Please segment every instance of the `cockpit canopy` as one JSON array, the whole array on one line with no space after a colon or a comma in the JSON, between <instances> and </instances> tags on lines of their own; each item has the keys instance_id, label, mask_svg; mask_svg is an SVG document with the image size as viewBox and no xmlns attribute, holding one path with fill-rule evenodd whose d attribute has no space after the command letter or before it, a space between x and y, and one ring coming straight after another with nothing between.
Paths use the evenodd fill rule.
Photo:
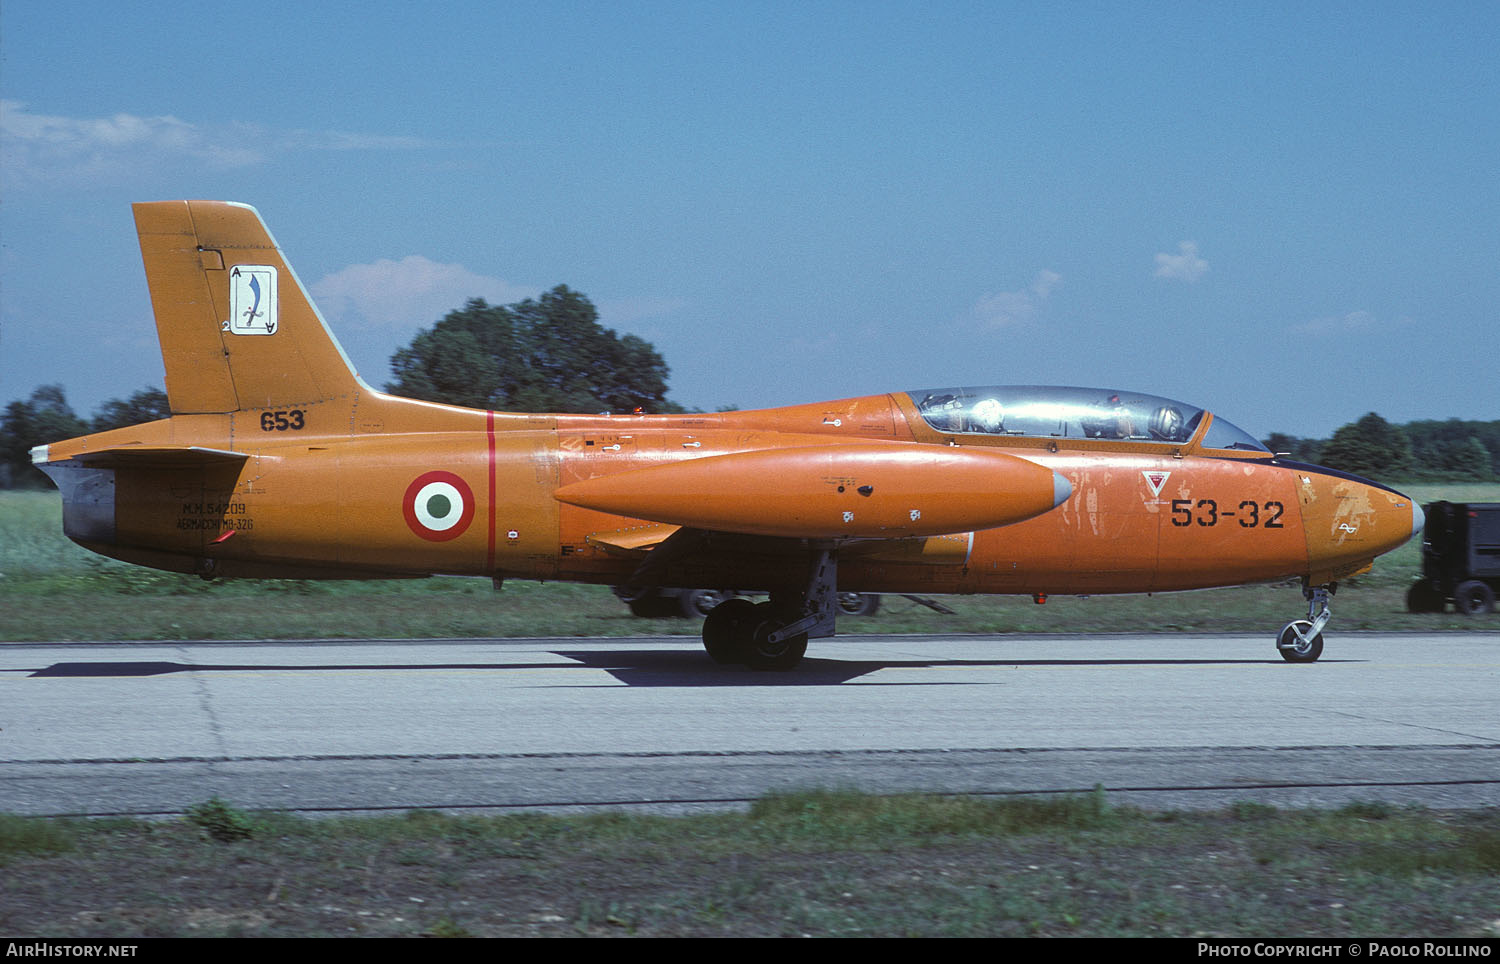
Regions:
<instances>
[{"instance_id":1,"label":"cockpit canopy","mask_svg":"<svg viewBox=\"0 0 1500 964\"><path fill-rule=\"evenodd\" d=\"M928 425L939 432L1059 439L1119 440L1181 444L1190 440L1204 418L1205 410L1159 396L1113 390L1046 386L999 386L978 388L948 388L908 392L909 397ZM1265 452L1269 451L1248 434L1221 418L1214 417L1201 446L1208 448Z\"/></svg>"}]
</instances>

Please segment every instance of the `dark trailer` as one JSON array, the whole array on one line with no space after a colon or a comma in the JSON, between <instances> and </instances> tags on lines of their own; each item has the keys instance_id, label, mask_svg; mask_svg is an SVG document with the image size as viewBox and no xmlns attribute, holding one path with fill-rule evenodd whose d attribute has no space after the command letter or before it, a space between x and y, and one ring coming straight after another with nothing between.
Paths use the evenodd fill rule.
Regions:
<instances>
[{"instance_id":1,"label":"dark trailer","mask_svg":"<svg viewBox=\"0 0 1500 964\"><path fill-rule=\"evenodd\" d=\"M1422 577L1408 590L1407 604L1410 612L1441 612L1450 599L1459 613L1480 614L1493 611L1497 592L1500 588L1500 503L1454 503L1440 501L1425 505L1426 525L1423 535Z\"/></svg>"}]
</instances>

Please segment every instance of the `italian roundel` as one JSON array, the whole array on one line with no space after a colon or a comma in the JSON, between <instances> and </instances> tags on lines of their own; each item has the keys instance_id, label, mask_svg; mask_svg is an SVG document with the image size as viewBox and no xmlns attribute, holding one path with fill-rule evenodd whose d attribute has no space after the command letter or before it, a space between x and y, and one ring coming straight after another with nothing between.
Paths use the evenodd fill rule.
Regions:
<instances>
[{"instance_id":1,"label":"italian roundel","mask_svg":"<svg viewBox=\"0 0 1500 964\"><path fill-rule=\"evenodd\" d=\"M409 528L419 536L429 541L440 542L457 538L467 529L473 518L475 507L472 491L464 480L451 472L433 471L419 476L407 488L403 502L403 513Z\"/></svg>"}]
</instances>

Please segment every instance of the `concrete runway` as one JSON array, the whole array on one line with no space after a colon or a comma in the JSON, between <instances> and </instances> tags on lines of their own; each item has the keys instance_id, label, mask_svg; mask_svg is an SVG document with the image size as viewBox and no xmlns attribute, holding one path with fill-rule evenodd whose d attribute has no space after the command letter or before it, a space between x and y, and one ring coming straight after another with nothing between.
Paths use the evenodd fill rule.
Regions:
<instances>
[{"instance_id":1,"label":"concrete runway","mask_svg":"<svg viewBox=\"0 0 1500 964\"><path fill-rule=\"evenodd\" d=\"M622 806L666 812L737 806L769 790L817 786L996 794L1108 790L1111 800L1156 807L1212 807L1246 799L1292 808L1371 800L1445 808L1500 806L1500 634L1331 634L1321 662L1296 666L1279 659L1270 636L846 637L814 642L800 671L772 675L712 665L694 638L202 643L0 644L0 812L35 814L169 814L218 794L239 807L326 811L432 808L496 809Z\"/></svg>"}]
</instances>

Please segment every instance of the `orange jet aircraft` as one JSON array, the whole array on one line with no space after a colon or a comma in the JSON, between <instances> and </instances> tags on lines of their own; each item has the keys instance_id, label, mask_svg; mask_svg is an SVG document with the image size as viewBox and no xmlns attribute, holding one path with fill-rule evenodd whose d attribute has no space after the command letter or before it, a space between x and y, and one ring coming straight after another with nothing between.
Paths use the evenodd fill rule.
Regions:
<instances>
[{"instance_id":1,"label":"orange jet aircraft","mask_svg":"<svg viewBox=\"0 0 1500 964\"><path fill-rule=\"evenodd\" d=\"M706 616L702 641L714 661L786 670L800 662L809 639L834 634L837 591L966 594L1146 593L1300 579L1309 612L1280 631L1277 650L1292 663L1317 660L1335 581L1360 572L1421 529L1424 516L1411 499L1385 486L1325 468L1285 461L1222 418L1182 402L1135 392L1053 387L962 387L899 392L775 409L714 414L517 414L473 410L394 397L373 390L358 377L253 207L227 202L169 201L133 206L165 368L170 418L37 447L31 454L63 493L65 534L87 549L132 563L211 578L374 578L453 574L621 585L759 589L769 602L730 598Z\"/></svg>"}]
</instances>

